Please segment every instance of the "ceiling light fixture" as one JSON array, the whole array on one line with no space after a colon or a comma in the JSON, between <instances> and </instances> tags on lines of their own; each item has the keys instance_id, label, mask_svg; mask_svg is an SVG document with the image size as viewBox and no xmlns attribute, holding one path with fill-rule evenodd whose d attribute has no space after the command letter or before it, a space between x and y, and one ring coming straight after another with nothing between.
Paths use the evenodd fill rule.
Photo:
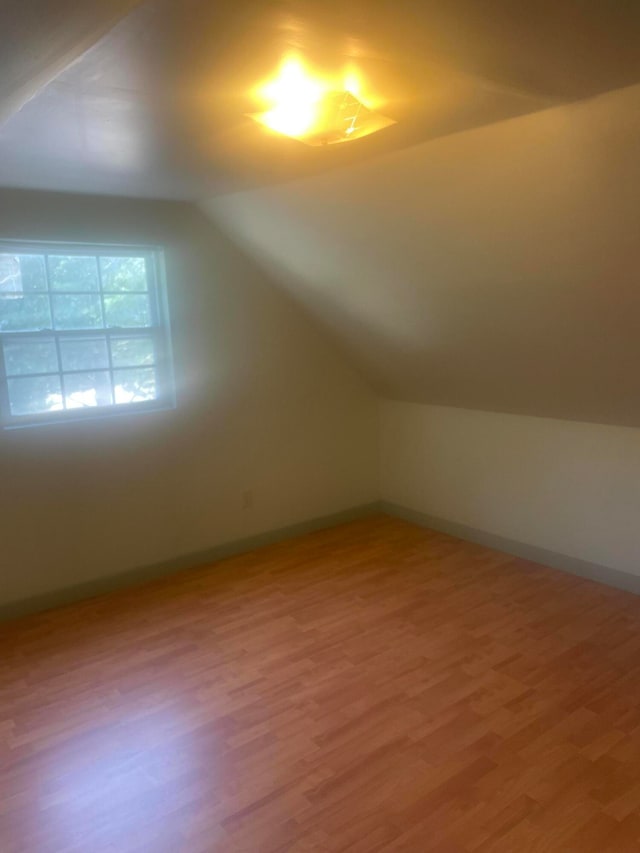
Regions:
<instances>
[{"instance_id":1,"label":"ceiling light fixture","mask_svg":"<svg viewBox=\"0 0 640 853\"><path fill-rule=\"evenodd\" d=\"M276 77L260 86L254 93L267 108L263 112L250 114L250 117L270 130L299 140L307 144L317 146L333 144L363 137L396 123L390 118L383 116L366 106L360 93L360 80L354 71L347 72L339 83L313 76L297 57L288 57L283 62Z\"/></svg>"}]
</instances>

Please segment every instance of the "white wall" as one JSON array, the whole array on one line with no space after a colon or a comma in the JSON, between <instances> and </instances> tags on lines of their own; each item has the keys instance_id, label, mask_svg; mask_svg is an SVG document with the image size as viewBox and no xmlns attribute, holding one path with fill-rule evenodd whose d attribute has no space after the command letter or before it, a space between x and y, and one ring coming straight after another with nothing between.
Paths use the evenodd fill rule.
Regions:
<instances>
[{"instance_id":1,"label":"white wall","mask_svg":"<svg viewBox=\"0 0 640 853\"><path fill-rule=\"evenodd\" d=\"M377 499L377 414L375 398L302 313L191 207L186 205L0 191L0 236L51 240L155 242L165 244L179 406L176 410L88 422L0 432L0 603L15 601L141 566L150 565L246 536L347 509ZM242 510L242 492L253 490L254 507Z\"/></svg>"},{"instance_id":2,"label":"white wall","mask_svg":"<svg viewBox=\"0 0 640 853\"><path fill-rule=\"evenodd\" d=\"M640 430L636 429L453 408L385 401L381 405L381 492L384 500L439 518L640 576Z\"/></svg>"}]
</instances>

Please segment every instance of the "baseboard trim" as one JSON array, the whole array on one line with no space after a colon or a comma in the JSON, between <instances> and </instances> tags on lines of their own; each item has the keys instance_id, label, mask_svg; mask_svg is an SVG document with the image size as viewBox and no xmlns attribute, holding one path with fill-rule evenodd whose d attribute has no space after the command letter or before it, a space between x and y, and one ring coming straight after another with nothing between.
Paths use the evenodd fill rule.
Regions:
<instances>
[{"instance_id":1,"label":"baseboard trim","mask_svg":"<svg viewBox=\"0 0 640 853\"><path fill-rule=\"evenodd\" d=\"M140 567L25 599L0 605L0 622L48 610L154 580L183 570L211 564L223 559L295 537L364 518L381 512L407 521L422 527L434 530L499 551L640 595L640 576L545 549L424 513L391 502L381 501L358 506L336 513L220 544L209 549L180 556L154 565Z\"/></svg>"},{"instance_id":2,"label":"baseboard trim","mask_svg":"<svg viewBox=\"0 0 640 853\"><path fill-rule=\"evenodd\" d=\"M463 540L470 541L515 556L613 587L640 595L640 577L626 572L552 551L536 546L527 544L498 535L416 511L407 507L383 501L379 505L380 511L423 527L441 532Z\"/></svg>"},{"instance_id":3,"label":"baseboard trim","mask_svg":"<svg viewBox=\"0 0 640 853\"><path fill-rule=\"evenodd\" d=\"M315 518L241 539L227 542L206 550L180 556L154 565L135 568L109 576L99 578L80 584L45 593L37 596L0 605L0 622L62 606L163 577L185 569L200 567L236 555L302 535L357 520L380 512L380 506L376 501L329 515Z\"/></svg>"}]
</instances>

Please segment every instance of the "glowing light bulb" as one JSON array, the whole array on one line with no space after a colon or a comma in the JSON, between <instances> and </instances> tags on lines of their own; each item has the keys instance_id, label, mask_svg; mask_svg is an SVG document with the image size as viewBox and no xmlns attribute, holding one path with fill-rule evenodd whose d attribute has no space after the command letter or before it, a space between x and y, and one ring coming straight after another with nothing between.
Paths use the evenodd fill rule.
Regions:
<instances>
[{"instance_id":1,"label":"glowing light bulb","mask_svg":"<svg viewBox=\"0 0 640 853\"><path fill-rule=\"evenodd\" d=\"M299 59L290 58L283 63L277 78L262 87L261 93L265 100L273 106L262 115L262 123L273 130L291 136L301 136L312 130L318 118L320 102L325 90L323 85L309 76Z\"/></svg>"},{"instance_id":2,"label":"glowing light bulb","mask_svg":"<svg viewBox=\"0 0 640 853\"><path fill-rule=\"evenodd\" d=\"M351 71L345 75L344 82L344 90L357 98L360 98L361 92L361 88L360 81L355 72Z\"/></svg>"},{"instance_id":3,"label":"glowing light bulb","mask_svg":"<svg viewBox=\"0 0 640 853\"><path fill-rule=\"evenodd\" d=\"M352 67L347 68L338 80L323 79L311 74L300 59L291 55L284 59L275 78L261 85L254 93L266 108L264 112L251 114L251 118L273 131L298 139L312 145L326 145L362 137L393 124L392 120L373 112L363 102L360 94L362 87L359 75Z\"/></svg>"}]
</instances>

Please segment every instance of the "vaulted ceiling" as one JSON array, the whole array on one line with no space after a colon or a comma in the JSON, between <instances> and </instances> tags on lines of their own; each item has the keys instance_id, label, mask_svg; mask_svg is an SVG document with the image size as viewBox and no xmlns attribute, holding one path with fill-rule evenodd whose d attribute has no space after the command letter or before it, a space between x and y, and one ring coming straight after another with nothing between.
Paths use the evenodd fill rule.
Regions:
<instances>
[{"instance_id":1,"label":"vaulted ceiling","mask_svg":"<svg viewBox=\"0 0 640 853\"><path fill-rule=\"evenodd\" d=\"M190 199L287 180L342 167L443 135L593 95L640 81L640 4L635 0L537 0L528 4L502 0L193 0L5 0L0 7L0 148L0 185ZM274 71L283 53L293 48L327 72L355 62L385 113L398 121L392 128L350 145L317 150L265 132L245 116L257 107L250 95L254 85Z\"/></svg>"},{"instance_id":2,"label":"vaulted ceiling","mask_svg":"<svg viewBox=\"0 0 640 853\"><path fill-rule=\"evenodd\" d=\"M0 185L192 200L322 324L380 393L393 398L640 426L640 309L638 215L640 196L640 4L635 1L544 0L519 4L508 0L222 0L95 0L90 5L61 0L9 0L0 13ZM253 108L250 91L292 46L327 69L354 60L397 125L348 145L316 149L269 134L245 117Z\"/></svg>"}]
</instances>

